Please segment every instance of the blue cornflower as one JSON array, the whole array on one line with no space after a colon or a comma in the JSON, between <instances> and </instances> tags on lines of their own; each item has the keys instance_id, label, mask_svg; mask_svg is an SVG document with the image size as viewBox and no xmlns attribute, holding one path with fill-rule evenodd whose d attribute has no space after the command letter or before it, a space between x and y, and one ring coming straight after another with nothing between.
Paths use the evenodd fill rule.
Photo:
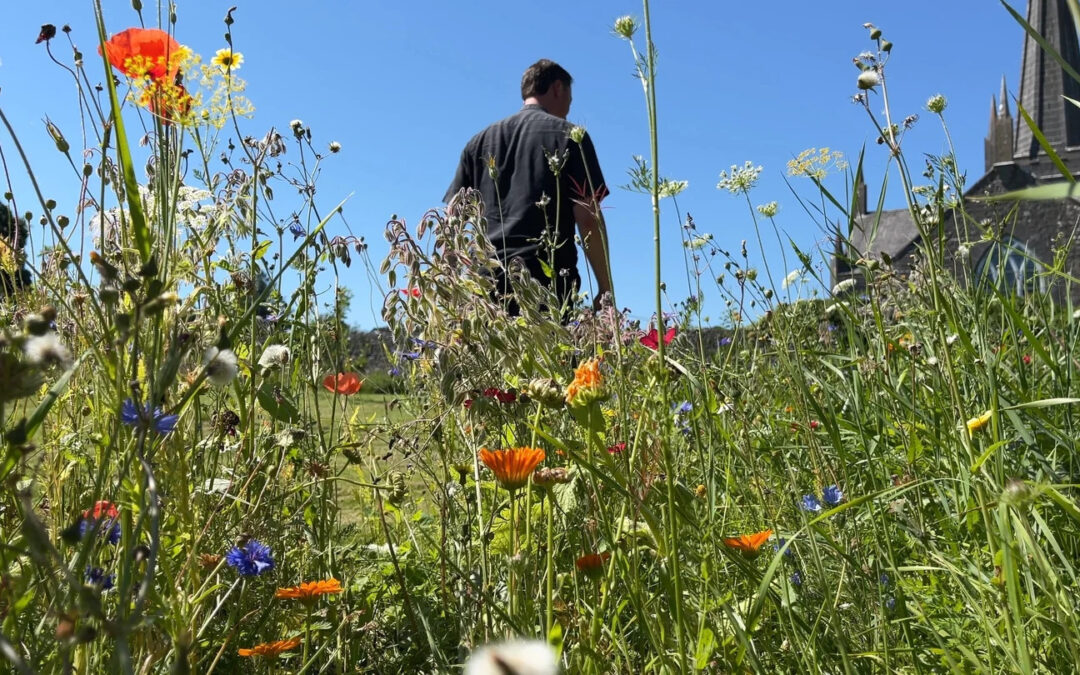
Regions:
<instances>
[{"instance_id":1,"label":"blue cornflower","mask_svg":"<svg viewBox=\"0 0 1080 675\"><path fill-rule=\"evenodd\" d=\"M422 355L419 351L413 352L405 352L403 351L398 353L400 357L410 361L416 360L420 359Z\"/></svg>"},{"instance_id":2,"label":"blue cornflower","mask_svg":"<svg viewBox=\"0 0 1080 675\"><path fill-rule=\"evenodd\" d=\"M684 401L678 404L674 404L676 414L685 414L691 412L693 408L692 404L688 401Z\"/></svg>"},{"instance_id":3,"label":"blue cornflower","mask_svg":"<svg viewBox=\"0 0 1080 675\"><path fill-rule=\"evenodd\" d=\"M85 573L85 580L87 584L98 586L104 591L111 590L114 586L114 575L110 575L106 574L103 568L87 566Z\"/></svg>"},{"instance_id":4,"label":"blue cornflower","mask_svg":"<svg viewBox=\"0 0 1080 675\"><path fill-rule=\"evenodd\" d=\"M800 571L796 571L791 574L790 581L794 586L801 587L803 581L802 576Z\"/></svg>"},{"instance_id":5,"label":"blue cornflower","mask_svg":"<svg viewBox=\"0 0 1080 675\"><path fill-rule=\"evenodd\" d=\"M823 489L822 498L826 505L834 507L840 504L843 499L844 495L843 491L836 485L832 485Z\"/></svg>"},{"instance_id":6,"label":"blue cornflower","mask_svg":"<svg viewBox=\"0 0 1080 675\"><path fill-rule=\"evenodd\" d=\"M395 366L388 369L388 374L392 377L396 377L401 375L401 370Z\"/></svg>"},{"instance_id":7,"label":"blue cornflower","mask_svg":"<svg viewBox=\"0 0 1080 675\"><path fill-rule=\"evenodd\" d=\"M722 346L727 346L731 344L732 342L732 338L730 337L722 337L719 341L719 345Z\"/></svg>"},{"instance_id":8,"label":"blue cornflower","mask_svg":"<svg viewBox=\"0 0 1080 675\"><path fill-rule=\"evenodd\" d=\"M245 576L255 576L273 568L274 564L269 547L254 539L250 539L241 547L233 547L226 555L227 564L237 569L238 573Z\"/></svg>"},{"instance_id":9,"label":"blue cornflower","mask_svg":"<svg viewBox=\"0 0 1080 675\"><path fill-rule=\"evenodd\" d=\"M155 408L151 411L150 406L146 405L141 411L138 406L132 399L128 398L123 402L120 412L120 421L129 426L138 427L146 420L150 420L150 426L159 434L163 435L173 432L179 415L168 415L160 408Z\"/></svg>"},{"instance_id":10,"label":"blue cornflower","mask_svg":"<svg viewBox=\"0 0 1080 675\"><path fill-rule=\"evenodd\" d=\"M820 512L822 509L822 505L816 496L811 494L807 494L802 497L801 504L802 509L809 512Z\"/></svg>"},{"instance_id":11,"label":"blue cornflower","mask_svg":"<svg viewBox=\"0 0 1080 675\"><path fill-rule=\"evenodd\" d=\"M895 598L890 596L885 602L885 606L888 611L893 611L895 608L896 602Z\"/></svg>"},{"instance_id":12,"label":"blue cornflower","mask_svg":"<svg viewBox=\"0 0 1080 675\"><path fill-rule=\"evenodd\" d=\"M773 550L778 552L787 542L786 538L780 537L773 544ZM784 552L785 557L793 557L793 549L789 546Z\"/></svg>"},{"instance_id":13,"label":"blue cornflower","mask_svg":"<svg viewBox=\"0 0 1080 675\"><path fill-rule=\"evenodd\" d=\"M121 537L121 527L119 522L111 518L107 518L102 521L99 532L102 536L106 536L108 542L113 545L117 545ZM82 518L79 522L79 538L85 537L88 533L92 532L97 524L94 518Z\"/></svg>"},{"instance_id":14,"label":"blue cornflower","mask_svg":"<svg viewBox=\"0 0 1080 675\"><path fill-rule=\"evenodd\" d=\"M298 239L307 235L305 228L298 222L294 221L288 228L289 232L294 236L294 241Z\"/></svg>"},{"instance_id":15,"label":"blue cornflower","mask_svg":"<svg viewBox=\"0 0 1080 675\"><path fill-rule=\"evenodd\" d=\"M832 332L836 331L838 328L837 324L829 323L826 328L827 328L828 332Z\"/></svg>"},{"instance_id":16,"label":"blue cornflower","mask_svg":"<svg viewBox=\"0 0 1080 675\"><path fill-rule=\"evenodd\" d=\"M887 573L882 572L879 578L879 584L886 587L890 585L891 580Z\"/></svg>"}]
</instances>

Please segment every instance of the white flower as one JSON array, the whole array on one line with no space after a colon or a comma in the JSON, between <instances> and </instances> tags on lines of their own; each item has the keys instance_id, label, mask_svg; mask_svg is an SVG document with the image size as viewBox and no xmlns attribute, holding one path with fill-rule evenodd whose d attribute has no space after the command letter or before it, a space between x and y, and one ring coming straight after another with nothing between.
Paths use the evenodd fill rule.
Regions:
<instances>
[{"instance_id":1,"label":"white flower","mask_svg":"<svg viewBox=\"0 0 1080 675\"><path fill-rule=\"evenodd\" d=\"M871 89L880 84L880 78L876 70L870 69L861 72L857 80L858 89L867 90Z\"/></svg>"},{"instance_id":2,"label":"white flower","mask_svg":"<svg viewBox=\"0 0 1080 675\"><path fill-rule=\"evenodd\" d=\"M331 153L336 153L340 152L341 148L341 143L334 141L329 144L329 149Z\"/></svg>"},{"instance_id":3,"label":"white flower","mask_svg":"<svg viewBox=\"0 0 1080 675\"><path fill-rule=\"evenodd\" d=\"M282 345L276 344L267 347L259 358L258 365L263 368L270 369L280 366L287 365L290 359L290 353L288 348Z\"/></svg>"},{"instance_id":4,"label":"white flower","mask_svg":"<svg viewBox=\"0 0 1080 675\"><path fill-rule=\"evenodd\" d=\"M832 295L840 295L850 290L854 287L856 282L852 277L848 279L845 279L837 283L832 290Z\"/></svg>"},{"instance_id":5,"label":"white flower","mask_svg":"<svg viewBox=\"0 0 1080 675\"><path fill-rule=\"evenodd\" d=\"M464 675L504 675L511 672L517 675L557 675L558 667L554 651L545 642L536 640L516 640L483 647L475 652L465 664Z\"/></svg>"},{"instance_id":6,"label":"white flower","mask_svg":"<svg viewBox=\"0 0 1080 675\"><path fill-rule=\"evenodd\" d=\"M291 129L295 132L303 128L303 124L302 120L298 119L293 119L289 125Z\"/></svg>"},{"instance_id":7,"label":"white flower","mask_svg":"<svg viewBox=\"0 0 1080 675\"><path fill-rule=\"evenodd\" d=\"M785 289L797 282L802 278L804 271L803 269L795 269L788 274L782 282L782 288Z\"/></svg>"},{"instance_id":8,"label":"white flower","mask_svg":"<svg viewBox=\"0 0 1080 675\"><path fill-rule=\"evenodd\" d=\"M210 347L204 353L204 365L209 381L216 386L226 386L235 378L238 372L238 359L235 353L230 349L222 350L216 347Z\"/></svg>"},{"instance_id":9,"label":"white flower","mask_svg":"<svg viewBox=\"0 0 1080 675\"><path fill-rule=\"evenodd\" d=\"M34 336L29 338L24 345L24 352L29 363L39 367L47 367L53 365L60 365L66 367L71 363L71 353L60 341L56 334L51 331L41 336Z\"/></svg>"}]
</instances>

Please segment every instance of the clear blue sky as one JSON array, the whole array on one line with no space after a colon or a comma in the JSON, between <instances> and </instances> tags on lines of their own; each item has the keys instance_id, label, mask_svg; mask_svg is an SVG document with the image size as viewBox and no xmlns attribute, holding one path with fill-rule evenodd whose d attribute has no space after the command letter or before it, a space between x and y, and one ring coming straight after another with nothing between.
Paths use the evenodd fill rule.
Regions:
<instances>
[{"instance_id":1,"label":"clear blue sky","mask_svg":"<svg viewBox=\"0 0 1080 675\"><path fill-rule=\"evenodd\" d=\"M414 223L427 208L439 205L464 143L483 126L518 110L521 71L539 57L555 59L576 78L570 119L588 128L609 185L625 185L632 156L649 152L645 107L627 44L611 35L612 20L623 14L642 16L640 2L550 0L543 2L285 2L281 0L178 0L177 39L209 59L224 44L222 17L235 4L234 46L246 59L240 71L257 111L244 130L255 137L300 117L322 144L339 141L344 150L326 163L318 194L324 209L351 195L345 212L355 234L367 237L376 268L384 253L383 225L394 212ZM1004 74L1014 95L1024 32L998 3L990 0L910 0L901 4L858 1L784 2L657 1L653 5L654 40L659 52L660 174L690 182L678 203L721 248L738 251L740 239L755 241L745 201L716 189L719 171L748 160L765 168L751 201L780 203L779 223L804 251L827 245L824 234L808 219L784 183L785 163L805 148L827 146L854 158L865 143L870 190L880 184L886 156L862 109L850 103L857 74L851 58L872 46L862 23L875 22L895 45L888 71L892 107L897 115L922 114L903 146L915 168L921 167L921 153L943 153L945 140L935 118L921 109L930 94L944 93L960 163L972 182L981 175L990 104ZM71 81L34 42L41 23L70 24L77 44L90 58L96 47L90 0L8 2L0 26L0 104L31 153L47 193L63 207L73 204L78 188L45 132L42 120L48 114L71 138L78 135ZM646 321L653 311L652 225L648 197L616 189L605 202L618 302ZM667 200L663 217L664 274L672 301L687 297L679 223ZM376 326L383 293L355 264L344 279L356 292L350 319L358 328ZM109 33L138 24L128 1L105 0ZM707 312L717 324L723 309L717 291L706 284ZM774 237L768 257L776 276L785 274ZM13 183L24 204L31 202L17 166ZM148 27L156 23L156 1L144 0ZM55 39L54 54L69 59L65 39ZM0 130L0 144L12 161L10 137ZM898 191L886 205L901 206ZM811 184L795 181L805 195Z\"/></svg>"}]
</instances>

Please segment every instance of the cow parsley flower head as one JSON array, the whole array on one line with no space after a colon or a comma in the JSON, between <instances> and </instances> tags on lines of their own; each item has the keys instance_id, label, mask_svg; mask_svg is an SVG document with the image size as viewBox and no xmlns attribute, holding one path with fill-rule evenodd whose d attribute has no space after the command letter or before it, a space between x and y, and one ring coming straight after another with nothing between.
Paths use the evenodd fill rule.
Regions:
<instances>
[{"instance_id":1,"label":"cow parsley flower head","mask_svg":"<svg viewBox=\"0 0 1080 675\"><path fill-rule=\"evenodd\" d=\"M717 185L717 189L726 190L733 194L748 194L755 184L762 170L762 166L754 166L751 161L746 161L742 167L731 165L730 172L723 170L720 174L720 180Z\"/></svg>"},{"instance_id":2,"label":"cow parsley flower head","mask_svg":"<svg viewBox=\"0 0 1080 675\"><path fill-rule=\"evenodd\" d=\"M274 568L274 562L269 547L255 539L250 539L241 547L233 547L226 555L226 563L237 570L242 576L255 576Z\"/></svg>"}]
</instances>

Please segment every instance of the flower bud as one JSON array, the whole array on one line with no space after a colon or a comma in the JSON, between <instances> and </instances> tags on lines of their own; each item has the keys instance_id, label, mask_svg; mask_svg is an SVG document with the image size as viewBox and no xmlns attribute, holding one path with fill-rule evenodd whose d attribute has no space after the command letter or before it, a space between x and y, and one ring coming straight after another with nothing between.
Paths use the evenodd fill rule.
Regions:
<instances>
[{"instance_id":1,"label":"flower bud","mask_svg":"<svg viewBox=\"0 0 1080 675\"><path fill-rule=\"evenodd\" d=\"M580 144L583 140L586 132L585 128L577 125L574 125L568 133L570 139L575 143Z\"/></svg>"},{"instance_id":2,"label":"flower bud","mask_svg":"<svg viewBox=\"0 0 1080 675\"><path fill-rule=\"evenodd\" d=\"M632 16L626 15L616 19L614 25L614 33L621 38L629 40L633 37L638 27L637 23Z\"/></svg>"},{"instance_id":3,"label":"flower bud","mask_svg":"<svg viewBox=\"0 0 1080 675\"><path fill-rule=\"evenodd\" d=\"M59 128L46 118L45 122L48 133L52 138L58 150L63 153L67 153L69 151L70 147Z\"/></svg>"},{"instance_id":4,"label":"flower bud","mask_svg":"<svg viewBox=\"0 0 1080 675\"><path fill-rule=\"evenodd\" d=\"M926 108L931 112L936 114L940 114L947 108L947 100L942 94L935 94L929 98L926 104Z\"/></svg>"}]
</instances>

